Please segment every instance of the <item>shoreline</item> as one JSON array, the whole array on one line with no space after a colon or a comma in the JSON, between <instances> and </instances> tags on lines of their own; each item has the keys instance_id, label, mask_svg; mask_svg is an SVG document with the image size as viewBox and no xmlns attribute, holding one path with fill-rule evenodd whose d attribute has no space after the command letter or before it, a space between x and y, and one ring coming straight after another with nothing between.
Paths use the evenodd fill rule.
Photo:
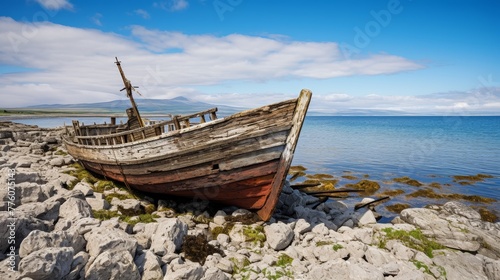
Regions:
<instances>
[{"instance_id":1,"label":"shoreline","mask_svg":"<svg viewBox=\"0 0 500 280\"><path fill-rule=\"evenodd\" d=\"M1 129L0 150L0 176L2 181L13 182L9 188L2 188L1 222L8 230L2 233L2 239L13 235L14 247L3 242L0 251L0 272L16 279L24 277L36 278L96 279L124 277L128 279L278 279L468 279L473 278L500 279L500 223L483 222L478 212L457 201L452 201L440 206L404 209L391 223L376 223L376 207L364 207L357 210L341 201L331 200L323 202L318 198L295 189L289 185L285 186L272 219L268 222L259 221L251 211L189 199L152 198L146 194L128 192L124 186L94 177L73 162L60 143L60 130L27 129L15 124L8 129ZM8 228L11 214L15 216L15 227ZM371 199L359 197L359 202L369 203Z\"/></svg>"}]
</instances>

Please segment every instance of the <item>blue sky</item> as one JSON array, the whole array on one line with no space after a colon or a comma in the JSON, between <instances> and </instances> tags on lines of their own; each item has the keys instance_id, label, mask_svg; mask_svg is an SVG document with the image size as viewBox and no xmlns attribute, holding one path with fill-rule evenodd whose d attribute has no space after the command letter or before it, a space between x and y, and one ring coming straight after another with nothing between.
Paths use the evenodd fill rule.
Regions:
<instances>
[{"instance_id":1,"label":"blue sky","mask_svg":"<svg viewBox=\"0 0 500 280\"><path fill-rule=\"evenodd\" d=\"M0 4L0 107L20 107L39 104L95 102L126 98L121 90L121 81L113 61L118 55L129 79L140 88L143 98L170 98L182 96L215 104L252 107L295 97L302 87L314 91L310 111L319 114L344 114L356 112L392 112L398 114L428 114L500 115L500 16L500 1L385 0L381 1L229 0L169 0L165 1L111 0L3 0Z\"/></svg>"}]
</instances>

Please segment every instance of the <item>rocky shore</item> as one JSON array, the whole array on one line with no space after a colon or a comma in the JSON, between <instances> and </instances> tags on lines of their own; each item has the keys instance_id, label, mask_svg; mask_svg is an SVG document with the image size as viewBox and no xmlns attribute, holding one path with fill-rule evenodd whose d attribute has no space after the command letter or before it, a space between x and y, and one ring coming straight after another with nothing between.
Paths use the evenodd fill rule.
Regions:
<instances>
[{"instance_id":1,"label":"rocky shore","mask_svg":"<svg viewBox=\"0 0 500 280\"><path fill-rule=\"evenodd\" d=\"M0 279L273 279L500 279L500 223L483 222L479 213L459 202L452 201L440 206L406 209L389 224L376 223L376 212L365 207L355 210L340 201L330 200L323 202L317 198L285 186L273 219L263 223L250 211L198 201L152 197L127 191L124 187L100 178L94 178L73 161L61 144L62 129L44 129L5 122L0 125Z\"/></svg>"}]
</instances>

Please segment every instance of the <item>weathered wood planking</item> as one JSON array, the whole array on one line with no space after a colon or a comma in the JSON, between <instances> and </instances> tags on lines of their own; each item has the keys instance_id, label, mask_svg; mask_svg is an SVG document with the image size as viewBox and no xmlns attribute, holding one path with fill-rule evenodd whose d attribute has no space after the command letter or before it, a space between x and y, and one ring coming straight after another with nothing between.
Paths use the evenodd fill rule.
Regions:
<instances>
[{"instance_id":1,"label":"weathered wood planking","mask_svg":"<svg viewBox=\"0 0 500 280\"><path fill-rule=\"evenodd\" d=\"M292 122L293 126L287 139L287 145L281 156L278 169L272 183L271 191L264 206L257 211L258 216L265 221L269 220L275 208L285 181L293 158L293 154L295 150L302 127L312 95L310 90L303 89L301 92L297 102Z\"/></svg>"},{"instance_id":2,"label":"weathered wood planking","mask_svg":"<svg viewBox=\"0 0 500 280\"><path fill-rule=\"evenodd\" d=\"M78 144L65 136L65 143L69 153L81 162L87 169L115 180L121 181L132 187L146 192L167 194L212 200L249 209L256 209L262 220L268 220L271 216L290 166L305 115L312 95L309 90L303 90L298 98L242 112L225 118L208 121L200 117L200 124L188 123L184 120L177 125L187 127L172 131L163 127L167 124L155 125L156 130L146 127L138 130L119 132L114 134L89 137L76 133L79 143L93 143L88 145ZM114 137L129 137L134 138L139 138L117 143L108 141ZM162 132L156 129L162 127ZM182 118L175 118L178 122Z\"/></svg>"}]
</instances>

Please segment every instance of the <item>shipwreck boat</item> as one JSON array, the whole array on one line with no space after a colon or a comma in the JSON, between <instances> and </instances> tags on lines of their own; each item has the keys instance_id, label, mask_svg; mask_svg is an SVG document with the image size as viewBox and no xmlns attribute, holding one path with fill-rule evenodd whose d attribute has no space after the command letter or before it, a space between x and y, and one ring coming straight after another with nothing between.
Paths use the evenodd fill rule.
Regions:
<instances>
[{"instance_id":1,"label":"shipwreck boat","mask_svg":"<svg viewBox=\"0 0 500 280\"><path fill-rule=\"evenodd\" d=\"M169 120L145 125L132 95L134 88L124 75L120 62L116 58L116 63L122 77L132 107L127 109L128 121L124 124L118 124L112 119L110 124L81 125L78 121L73 121L73 131L69 131L63 139L68 152L87 170L124 183L127 187L146 192L188 197L201 200L209 200L253 210L264 220L268 220L272 215L288 173L302 126L312 95L311 91L303 89L297 98L237 113L227 117L217 118L217 108L183 116L174 116Z\"/></svg>"}]
</instances>

